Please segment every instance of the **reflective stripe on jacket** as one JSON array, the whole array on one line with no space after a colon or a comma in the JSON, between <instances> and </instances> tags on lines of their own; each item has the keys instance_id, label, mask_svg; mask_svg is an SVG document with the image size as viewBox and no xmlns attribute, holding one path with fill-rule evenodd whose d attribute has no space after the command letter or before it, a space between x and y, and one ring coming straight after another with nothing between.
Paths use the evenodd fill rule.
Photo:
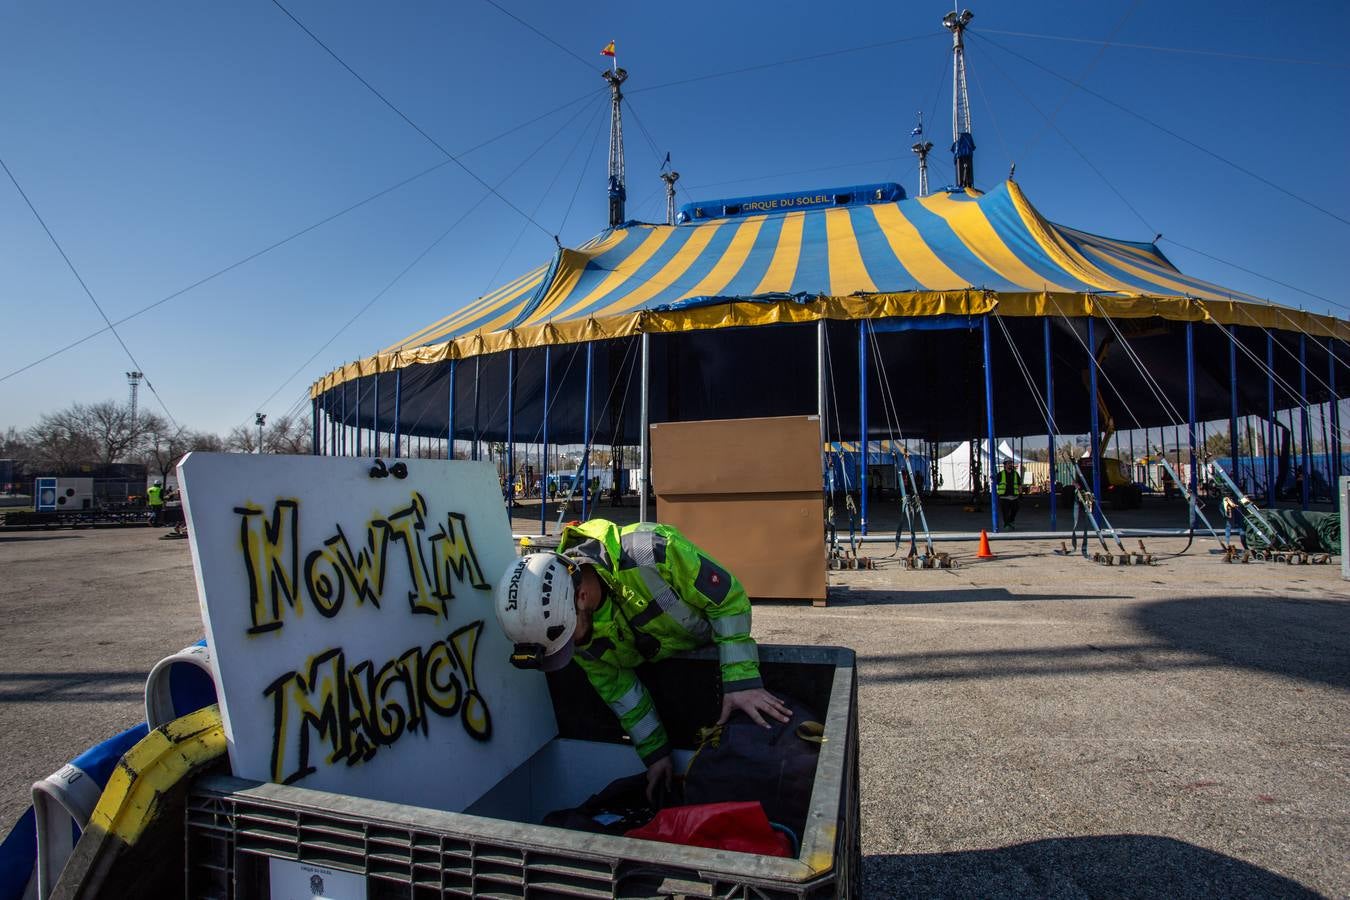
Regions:
<instances>
[{"instance_id":1,"label":"reflective stripe on jacket","mask_svg":"<svg viewBox=\"0 0 1350 900\"><path fill-rule=\"evenodd\" d=\"M564 528L558 549L574 560L592 565L606 587L607 598L593 614L591 637L586 644L577 646L575 658L601 697L615 713L647 765L670 753L667 736L647 689L633 672L640 663L664 659L680 652L715 644L718 649L724 693L761 687L757 647L751 636L750 602L740 581L671 526L643 523L622 527L601 518Z\"/></svg>"},{"instance_id":2,"label":"reflective stripe on jacket","mask_svg":"<svg viewBox=\"0 0 1350 900\"><path fill-rule=\"evenodd\" d=\"M158 506L163 505L162 487L152 485L147 490L147 504L150 506Z\"/></svg>"},{"instance_id":3,"label":"reflective stripe on jacket","mask_svg":"<svg viewBox=\"0 0 1350 900\"><path fill-rule=\"evenodd\" d=\"M998 474L996 492L999 497L1017 498L1020 494L1022 483L1020 473L1014 471L1010 473L1006 470L1000 470ZM1012 475L1011 486L1008 484L1008 475Z\"/></svg>"}]
</instances>

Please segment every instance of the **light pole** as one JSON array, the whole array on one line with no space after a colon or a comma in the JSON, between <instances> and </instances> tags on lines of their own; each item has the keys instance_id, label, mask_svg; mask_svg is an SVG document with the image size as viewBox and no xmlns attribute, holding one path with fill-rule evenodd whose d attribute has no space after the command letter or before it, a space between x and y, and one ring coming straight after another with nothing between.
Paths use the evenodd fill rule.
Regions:
<instances>
[{"instance_id":1,"label":"light pole","mask_svg":"<svg viewBox=\"0 0 1350 900\"><path fill-rule=\"evenodd\" d=\"M261 413L255 413L255 423L258 429L258 438L257 453L260 454L263 452L263 430L266 419L266 415Z\"/></svg>"}]
</instances>

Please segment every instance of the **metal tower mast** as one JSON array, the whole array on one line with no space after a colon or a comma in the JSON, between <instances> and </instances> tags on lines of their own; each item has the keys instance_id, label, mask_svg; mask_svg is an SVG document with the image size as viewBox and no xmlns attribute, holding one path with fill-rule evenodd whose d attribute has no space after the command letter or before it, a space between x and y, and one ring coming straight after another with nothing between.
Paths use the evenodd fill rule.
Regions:
<instances>
[{"instance_id":1,"label":"metal tower mast","mask_svg":"<svg viewBox=\"0 0 1350 900\"><path fill-rule=\"evenodd\" d=\"M137 421L138 399L138 391L139 385L144 376L142 372L138 371L131 371L126 373L127 380L129 385L129 401L130 417L133 427Z\"/></svg>"},{"instance_id":2,"label":"metal tower mast","mask_svg":"<svg viewBox=\"0 0 1350 900\"><path fill-rule=\"evenodd\" d=\"M676 193L675 184L680 176L678 172L674 170L661 173L660 177L666 183L666 212L667 224L671 226L676 225L676 205L675 201Z\"/></svg>"},{"instance_id":3,"label":"metal tower mast","mask_svg":"<svg viewBox=\"0 0 1350 900\"><path fill-rule=\"evenodd\" d=\"M609 226L615 227L625 222L626 181L621 114L621 103L622 99L621 86L628 76L626 70L615 66L612 70L603 72L603 76L610 86L612 93L608 172Z\"/></svg>"},{"instance_id":4,"label":"metal tower mast","mask_svg":"<svg viewBox=\"0 0 1350 900\"><path fill-rule=\"evenodd\" d=\"M912 152L917 155L919 168L919 186L918 197L926 197L929 193L927 157L933 146L932 142L923 140L923 119L921 110L918 114L918 125L912 130L911 135L920 138L911 147Z\"/></svg>"},{"instance_id":5,"label":"metal tower mast","mask_svg":"<svg viewBox=\"0 0 1350 900\"><path fill-rule=\"evenodd\" d=\"M954 11L944 16L943 25L953 33L953 142L952 146L958 189L973 186L973 154L975 146L971 133L971 117L965 65L963 33L974 14L968 10L963 10L959 15Z\"/></svg>"}]
</instances>

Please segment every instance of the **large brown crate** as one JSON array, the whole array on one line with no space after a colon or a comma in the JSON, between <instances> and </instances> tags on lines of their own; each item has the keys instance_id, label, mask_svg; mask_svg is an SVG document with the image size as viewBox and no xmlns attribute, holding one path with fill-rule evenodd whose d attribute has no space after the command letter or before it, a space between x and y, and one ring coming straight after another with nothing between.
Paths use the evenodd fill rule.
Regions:
<instances>
[{"instance_id":1,"label":"large brown crate","mask_svg":"<svg viewBox=\"0 0 1350 900\"><path fill-rule=\"evenodd\" d=\"M675 526L719 560L742 581L752 599L796 599L824 601L826 585L826 559L823 536L824 509L818 416L801 416L656 424L651 426L652 480L657 500L656 520Z\"/></svg>"}]
</instances>

